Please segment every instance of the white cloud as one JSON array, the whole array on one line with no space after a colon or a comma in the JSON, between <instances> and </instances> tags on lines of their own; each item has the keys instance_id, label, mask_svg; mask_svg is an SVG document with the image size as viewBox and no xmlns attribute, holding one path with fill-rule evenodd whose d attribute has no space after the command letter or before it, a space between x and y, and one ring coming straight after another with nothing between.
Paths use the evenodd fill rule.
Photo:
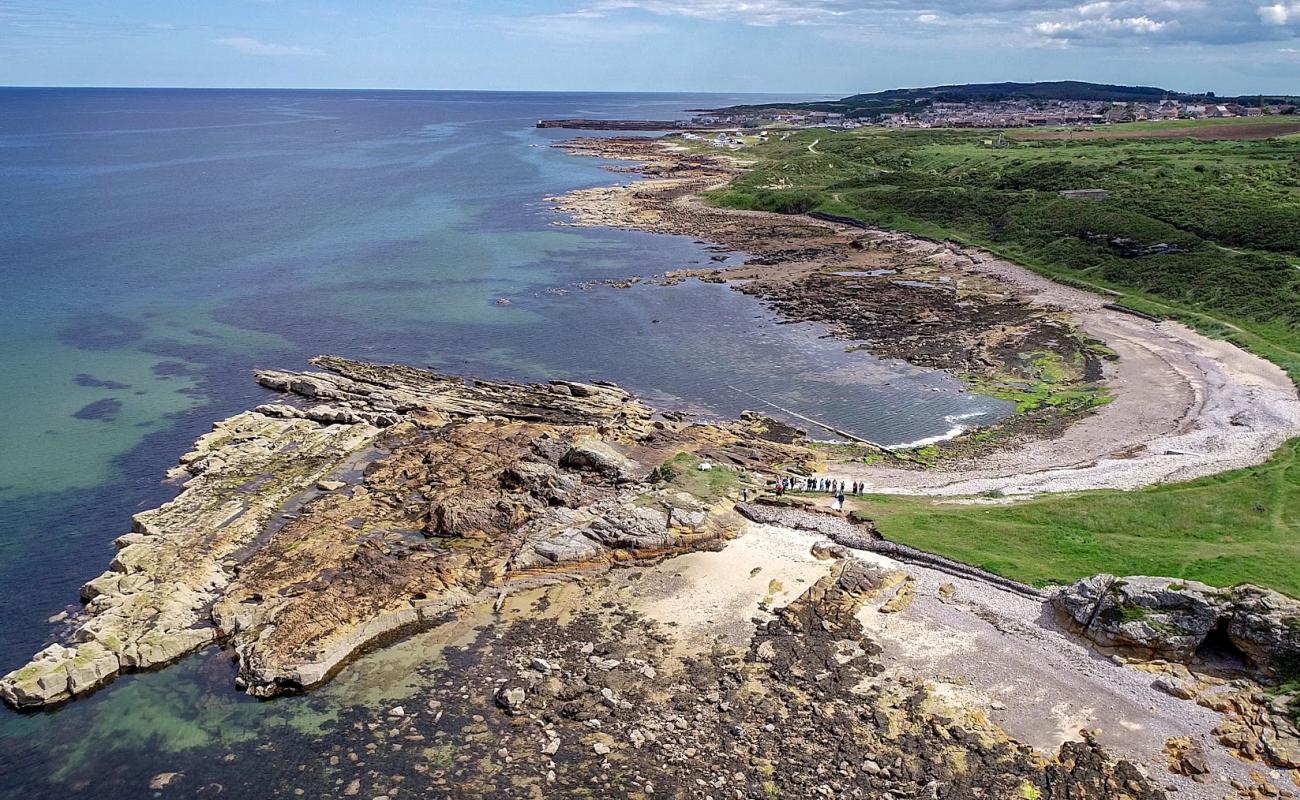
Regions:
<instances>
[{"instance_id":1,"label":"white cloud","mask_svg":"<svg viewBox=\"0 0 1300 800\"><path fill-rule=\"evenodd\" d=\"M878 3L847 0L599 0L590 8L601 13L623 10L638 10L661 16L678 16L709 21L734 21L753 26L798 25L820 24L864 10L863 6L874 6Z\"/></svg>"},{"instance_id":2,"label":"white cloud","mask_svg":"<svg viewBox=\"0 0 1300 800\"><path fill-rule=\"evenodd\" d=\"M1272 26L1285 26L1292 22L1300 22L1300 3L1279 3L1267 6L1261 6L1257 8L1257 13L1264 24Z\"/></svg>"},{"instance_id":3,"label":"white cloud","mask_svg":"<svg viewBox=\"0 0 1300 800\"><path fill-rule=\"evenodd\" d=\"M1006 44L1032 45L1051 44L1130 45L1139 40L1144 45L1188 43L1221 44L1300 40L1300 0L925 0L924 5L900 0L571 0L570 12L523 18L539 24L538 32L607 38L636 37L636 24L653 24L652 18L671 18L765 27L806 26L820 28L823 36L856 39L881 36L941 36L943 31L964 30L968 37L981 29L1006 31ZM1023 34L1017 40L1011 32L1018 30Z\"/></svg>"},{"instance_id":4,"label":"white cloud","mask_svg":"<svg viewBox=\"0 0 1300 800\"><path fill-rule=\"evenodd\" d=\"M1288 26L1300 24L1300 1L1289 0L1270 6L1257 6L1253 3L1215 2L1208 0L1086 0L1077 6L1032 14L1027 28L1033 35L1063 42L1100 44L1129 41L1139 38L1146 42L1228 44L1287 39L1297 36L1300 32Z\"/></svg>"},{"instance_id":5,"label":"white cloud","mask_svg":"<svg viewBox=\"0 0 1300 800\"><path fill-rule=\"evenodd\" d=\"M1139 35L1159 33L1174 23L1155 20L1147 16L1114 18L1107 16L1068 21L1047 21L1036 24L1033 29L1036 33L1051 38L1069 38L1100 33L1107 34L1135 34Z\"/></svg>"},{"instance_id":6,"label":"white cloud","mask_svg":"<svg viewBox=\"0 0 1300 800\"><path fill-rule=\"evenodd\" d=\"M664 33L668 29L661 24L652 21L611 19L606 12L587 9L569 13L543 14L521 17L496 17L492 19L492 26L515 38L544 39L570 43L588 41L614 41L633 40Z\"/></svg>"},{"instance_id":7,"label":"white cloud","mask_svg":"<svg viewBox=\"0 0 1300 800\"><path fill-rule=\"evenodd\" d=\"M281 43L265 42L248 36L236 36L213 39L214 43L229 47L247 55L266 56L296 56L319 55L321 51L311 48Z\"/></svg>"}]
</instances>

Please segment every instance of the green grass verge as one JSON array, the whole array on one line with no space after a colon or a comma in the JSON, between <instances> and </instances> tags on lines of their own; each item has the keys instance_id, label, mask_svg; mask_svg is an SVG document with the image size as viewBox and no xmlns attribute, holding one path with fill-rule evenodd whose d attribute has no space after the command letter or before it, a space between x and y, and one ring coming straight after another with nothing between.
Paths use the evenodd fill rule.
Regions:
<instances>
[{"instance_id":1,"label":"green grass verge","mask_svg":"<svg viewBox=\"0 0 1300 800\"><path fill-rule=\"evenodd\" d=\"M701 459L692 453L680 453L657 468L651 476L651 481L666 483L676 489L687 493L706 503L714 503L740 491L746 482L742 474L732 468L716 464L709 470L699 470Z\"/></svg>"},{"instance_id":2,"label":"green grass verge","mask_svg":"<svg viewBox=\"0 0 1300 800\"><path fill-rule=\"evenodd\" d=\"M1065 583L1099 572L1169 576L1223 586L1250 581L1300 598L1300 482L1299 439L1288 442L1271 460L1261 465L1188 482L1131 491L1102 491L1046 496L1009 505L959 505L926 498L872 495L862 502L863 515L874 519L886 538L969 563L1035 585Z\"/></svg>"}]
</instances>

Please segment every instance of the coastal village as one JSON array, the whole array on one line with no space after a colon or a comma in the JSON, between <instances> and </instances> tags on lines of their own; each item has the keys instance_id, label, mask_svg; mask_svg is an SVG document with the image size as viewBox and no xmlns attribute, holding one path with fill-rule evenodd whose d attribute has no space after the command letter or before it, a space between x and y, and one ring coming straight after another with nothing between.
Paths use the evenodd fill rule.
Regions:
<instances>
[{"instance_id":1,"label":"coastal village","mask_svg":"<svg viewBox=\"0 0 1300 800\"><path fill-rule=\"evenodd\" d=\"M1287 104L1248 106L1237 103L1215 103L1211 99L1194 103L1171 99L1148 103L1135 103L1064 100L1055 101L1011 100L984 102L932 102L914 111L882 114L877 117L861 116L835 112L771 109L753 112L703 114L677 126L688 127L738 126L747 127L776 124L799 127L855 128L873 125L888 128L1003 128L1073 125L1089 126L1115 123L1255 117L1295 113L1295 106Z\"/></svg>"},{"instance_id":2,"label":"coastal village","mask_svg":"<svg viewBox=\"0 0 1300 800\"><path fill-rule=\"evenodd\" d=\"M538 120L538 128L632 131L680 131L684 139L702 142L718 149L737 150L754 143L766 142L771 132L821 128L841 130L874 127L890 129L1066 127L1082 129L1128 123L1222 119L1239 119L1294 115L1298 106L1287 102L1244 104L1242 97L1217 103L1212 96L1195 101L1168 98L1153 102L1018 99L960 102L933 101L917 102L914 110L873 113L868 110L841 112L776 107L720 109L703 112L683 120L629 120L571 119Z\"/></svg>"}]
</instances>

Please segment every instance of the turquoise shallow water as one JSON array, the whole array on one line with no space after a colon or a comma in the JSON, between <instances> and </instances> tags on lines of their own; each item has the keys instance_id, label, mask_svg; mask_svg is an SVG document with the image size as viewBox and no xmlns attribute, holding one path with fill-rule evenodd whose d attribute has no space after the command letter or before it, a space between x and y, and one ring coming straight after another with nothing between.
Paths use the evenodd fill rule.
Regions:
<instances>
[{"instance_id":1,"label":"turquoise shallow water","mask_svg":"<svg viewBox=\"0 0 1300 800\"><path fill-rule=\"evenodd\" d=\"M164 502L172 490L158 483L164 471L214 420L267 399L249 377L255 367L296 368L318 352L398 361L495 378L611 378L666 406L725 416L772 401L886 443L912 441L945 433L956 417L993 418L1003 405L962 391L952 379L846 351L814 325L781 325L756 301L717 284L582 290L583 282L708 263L711 252L686 238L554 226L544 195L614 181L597 160L570 157L548 145L567 134L531 127L540 116L663 117L733 99L719 96L380 92L0 90L0 365L0 671L12 670L48 639L47 617L76 601L77 587L103 569L132 512ZM163 750L177 763L204 758L216 746L309 727L340 698L323 691L296 705L248 703L230 690L226 661L215 652L154 674L123 679L107 690L53 714L0 714L0 795L59 797L92 789L84 775L115 775L114 796L146 794L137 777L152 769L148 753ZM369 678L374 697L396 689L379 669Z\"/></svg>"}]
</instances>

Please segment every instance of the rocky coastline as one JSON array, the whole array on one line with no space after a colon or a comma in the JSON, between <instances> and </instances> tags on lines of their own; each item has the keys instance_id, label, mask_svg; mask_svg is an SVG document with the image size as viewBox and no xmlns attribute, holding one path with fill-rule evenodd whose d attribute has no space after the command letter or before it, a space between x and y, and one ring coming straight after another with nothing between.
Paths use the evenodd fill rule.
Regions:
<instances>
[{"instance_id":1,"label":"rocky coastline","mask_svg":"<svg viewBox=\"0 0 1300 800\"><path fill-rule=\"evenodd\" d=\"M82 587L83 608L60 622L54 642L0 680L0 698L19 710L49 709L92 692L122 674L158 668L214 643L238 663L234 687L259 698L302 693L329 680L365 652L461 618L482 620L468 644L449 649L428 688L386 708L353 711L277 794L331 797L822 797L1090 799L1293 798L1300 789L1300 741L1292 676L1300 651L1300 603L1253 586L1219 589L1165 578L1097 576L1060 589L1032 587L879 538L871 523L773 495L775 478L821 473L845 452L813 445L799 429L748 411L735 421L707 424L648 405L614 384L561 381L527 385L464 378L410 367L321 355L311 371L258 371L272 401L215 424L170 473L179 493L162 507L137 514L108 570ZM603 157L645 152L649 184L581 191L557 202L579 224L615 224L701 237L751 255L741 268L676 272L663 278L732 281L793 319L827 322L845 339L879 354L949 371L988 391L1016 395L1052 362L1054 390L1131 400L1120 361L1090 331L1091 300L1051 293L962 248L809 219L706 209L694 196L741 167L652 143L606 140L569 146ZM1000 448L1014 462L1035 441L1059 449L1101 412L1094 403L1029 406L999 436L949 446L945 465L986 460ZM249 788L258 776L159 772L150 790L210 794ZM862 467L872 480L942 472L915 454L888 454L864 442L849 457L876 456L888 466ZM1277 421L1264 412L1232 422L1251 432Z\"/></svg>"},{"instance_id":2,"label":"rocky coastline","mask_svg":"<svg viewBox=\"0 0 1300 800\"><path fill-rule=\"evenodd\" d=\"M688 454L747 470L810 459L810 453L763 437L765 422L754 416L729 426L694 425L679 415L658 413L615 386L556 381L539 387L464 380L409 368L324 357L314 360L325 372L261 372L256 379L285 398L220 422L185 455L171 477L184 482L179 496L157 509L137 515L109 570L83 587L84 609L68 621L66 635L0 681L0 697L18 708L44 707L93 690L119 673L161 665L220 639L240 660L239 684L251 694L266 696L316 685L366 643L417 627L454 608L531 580L716 546L736 533L738 519L727 507L648 478L669 459Z\"/></svg>"},{"instance_id":3,"label":"rocky coastline","mask_svg":"<svg viewBox=\"0 0 1300 800\"><path fill-rule=\"evenodd\" d=\"M403 742L434 740L428 761L371 751L373 791L399 771L406 786L458 796L530 796L526 787L577 797L585 786L622 796L795 796L811 785L824 797L968 797L996 793L1055 798L1159 798L1171 787L1192 798L1294 796L1258 768L1295 776L1298 735L1281 700L1261 688L1279 674L1258 668L1234 679L1187 655L1205 650L1163 620L1186 622L1186 636L1208 639L1225 624L1253 665L1282 663L1295 646L1296 602L1248 587L1231 590L1103 576L1051 594L879 539L871 524L777 502L769 490L776 475L816 472L822 456L798 431L751 413L730 424L704 424L653 409L615 385L561 381L530 385L468 380L407 367L320 356L311 372L262 371L256 379L279 398L216 424L172 472L182 489L173 501L137 516L109 570L86 584L84 609L63 622L58 641L0 680L0 696L19 709L47 708L93 691L121 673L156 668L214 642L238 661L236 687L258 698L300 692L327 681L359 653L465 615L490 620L474 643L452 658L460 675L349 738L392 729ZM1035 680L1033 647L1049 659L1087 643L1129 646L1103 684L1136 736L1065 714L1054 728L1022 727L1024 719L1063 714L1077 699L1003 693L978 672L959 680L930 650L929 639L988 637L997 680ZM353 797L367 781L334 751L324 796ZM1054 666L1053 682L1098 681L1094 667L1074 656ZM1143 628L1123 612L1095 611L1107 602L1152 608ZM1064 625L1043 622L1051 608L1062 609ZM706 771L694 754L715 752Z\"/></svg>"},{"instance_id":4,"label":"rocky coastline","mask_svg":"<svg viewBox=\"0 0 1300 800\"><path fill-rule=\"evenodd\" d=\"M939 243L842 224L810 216L738 211L707 206L699 195L723 185L744 169L744 164L724 155L692 153L658 139L618 138L566 142L559 146L572 154L634 162L634 166L611 168L644 176L631 184L575 191L552 199L556 209L580 225L627 228L696 237L747 257L741 266L675 270L658 279L666 284L688 279L730 283L735 289L763 300L788 320L826 323L837 337L876 356L949 372L979 391L1017 401L1020 412L983 433L976 447L967 439L939 443L948 459L973 458L994 449L1014 449L1030 438L1052 438L1106 398L1101 380L1114 353L1079 331L1068 309L1034 302L1014 285L964 268L964 254ZM1032 397L1027 388L1049 389L1053 396ZM917 465L906 453L893 463L904 467Z\"/></svg>"},{"instance_id":5,"label":"rocky coastline","mask_svg":"<svg viewBox=\"0 0 1300 800\"><path fill-rule=\"evenodd\" d=\"M550 198L563 224L614 227L690 236L724 252L745 255L744 264L672 271L658 279L670 283L690 278L726 284L764 300L788 319L824 322L850 347L953 373L974 390L1015 403L1016 413L988 428L956 428L953 438L884 454L847 449L841 470L883 493L954 495L1015 495L1106 488L1128 489L1194 478L1261 463L1300 431L1300 397L1285 371L1224 341L1209 338L1177 323L1128 313L1106 295L1061 285L979 248L810 215L738 210L709 205L701 195L722 188L747 165L734 156L694 151L672 138L576 139L558 146L573 154L612 160L609 170L639 179Z\"/></svg>"}]
</instances>

